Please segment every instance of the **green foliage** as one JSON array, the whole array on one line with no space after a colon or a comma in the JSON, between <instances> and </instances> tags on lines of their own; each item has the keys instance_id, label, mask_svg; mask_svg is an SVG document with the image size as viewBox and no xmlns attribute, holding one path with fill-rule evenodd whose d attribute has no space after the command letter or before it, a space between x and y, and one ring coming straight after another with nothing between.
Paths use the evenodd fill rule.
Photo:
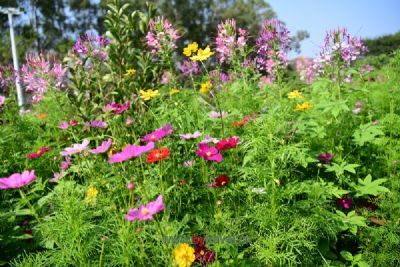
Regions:
<instances>
[{"instance_id":1,"label":"green foliage","mask_svg":"<svg viewBox=\"0 0 400 267\"><path fill-rule=\"evenodd\" d=\"M355 196L357 197L368 196L368 195L377 196L385 192L389 192L389 189L383 186L380 185L388 180L386 179L377 179L373 181L372 180L372 176L368 174L364 180L358 179L358 184L352 184L352 186L355 190L356 192Z\"/></svg>"},{"instance_id":2,"label":"green foliage","mask_svg":"<svg viewBox=\"0 0 400 267\"><path fill-rule=\"evenodd\" d=\"M385 54L387 55L392 53L400 48L400 32L390 35L385 35L377 38L371 39L366 39L364 40L365 44L368 48L367 56L368 55L369 55L373 56Z\"/></svg>"}]
</instances>

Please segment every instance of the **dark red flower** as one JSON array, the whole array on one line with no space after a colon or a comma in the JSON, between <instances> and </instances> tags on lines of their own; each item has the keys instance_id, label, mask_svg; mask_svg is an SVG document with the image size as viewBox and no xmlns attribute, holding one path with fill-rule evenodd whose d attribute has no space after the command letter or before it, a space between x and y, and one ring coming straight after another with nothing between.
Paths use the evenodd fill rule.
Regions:
<instances>
[{"instance_id":1,"label":"dark red flower","mask_svg":"<svg viewBox=\"0 0 400 267\"><path fill-rule=\"evenodd\" d=\"M204 237L196 236L194 233L192 236L192 242L195 248L195 262L197 262L201 263L201 266L206 266L208 262L209 263L213 263L215 260L215 254L212 250L208 249L206 245L205 244L205 239Z\"/></svg>"},{"instance_id":2,"label":"dark red flower","mask_svg":"<svg viewBox=\"0 0 400 267\"><path fill-rule=\"evenodd\" d=\"M227 139L224 139L218 142L215 146L219 151L226 151L224 150L235 148L239 143L239 137L234 136Z\"/></svg>"},{"instance_id":3,"label":"dark red flower","mask_svg":"<svg viewBox=\"0 0 400 267\"><path fill-rule=\"evenodd\" d=\"M215 253L211 250L207 250L204 254L202 258L202 261L201 262L204 267L207 263L213 263L215 260Z\"/></svg>"},{"instance_id":4,"label":"dark red flower","mask_svg":"<svg viewBox=\"0 0 400 267\"><path fill-rule=\"evenodd\" d=\"M337 205L338 205L344 209L349 209L351 206L353 202L352 198L338 198L336 201Z\"/></svg>"},{"instance_id":5,"label":"dark red flower","mask_svg":"<svg viewBox=\"0 0 400 267\"><path fill-rule=\"evenodd\" d=\"M215 180L215 181L212 186L215 187L221 187L225 186L230 182L230 178L229 177L225 175L220 175L222 176L218 176Z\"/></svg>"},{"instance_id":6,"label":"dark red flower","mask_svg":"<svg viewBox=\"0 0 400 267\"><path fill-rule=\"evenodd\" d=\"M329 164L331 161L333 157L333 154L329 153L321 153L320 155L319 153L318 159L319 159L321 163L325 164Z\"/></svg>"},{"instance_id":7,"label":"dark red flower","mask_svg":"<svg viewBox=\"0 0 400 267\"><path fill-rule=\"evenodd\" d=\"M167 148L159 148L161 149L156 149L150 152L150 153L146 159L146 162L151 163L157 162L158 161L163 160L169 157L170 153L170 150Z\"/></svg>"},{"instance_id":8,"label":"dark red flower","mask_svg":"<svg viewBox=\"0 0 400 267\"><path fill-rule=\"evenodd\" d=\"M27 156L28 159L33 159L39 157L43 154L51 150L51 147L43 147L45 148L41 148L36 152L32 153L28 155Z\"/></svg>"}]
</instances>

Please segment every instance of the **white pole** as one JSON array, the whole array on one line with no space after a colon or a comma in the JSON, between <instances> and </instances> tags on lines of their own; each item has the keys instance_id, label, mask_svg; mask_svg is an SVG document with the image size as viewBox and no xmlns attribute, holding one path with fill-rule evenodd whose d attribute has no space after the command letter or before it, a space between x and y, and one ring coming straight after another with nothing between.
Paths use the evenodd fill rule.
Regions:
<instances>
[{"instance_id":1,"label":"white pole","mask_svg":"<svg viewBox=\"0 0 400 267\"><path fill-rule=\"evenodd\" d=\"M23 110L23 105L25 104L23 92L22 88L20 84L19 64L18 63L17 51L15 42L13 24L13 14L9 9L8 14L8 15L10 30L10 34L12 51L13 63L15 75L15 79L18 102L18 104Z\"/></svg>"}]
</instances>

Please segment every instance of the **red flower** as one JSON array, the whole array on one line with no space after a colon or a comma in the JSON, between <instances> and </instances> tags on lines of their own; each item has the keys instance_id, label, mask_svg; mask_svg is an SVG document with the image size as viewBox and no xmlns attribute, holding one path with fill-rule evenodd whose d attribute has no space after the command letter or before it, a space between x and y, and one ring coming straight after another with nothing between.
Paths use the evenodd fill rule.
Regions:
<instances>
[{"instance_id":1,"label":"red flower","mask_svg":"<svg viewBox=\"0 0 400 267\"><path fill-rule=\"evenodd\" d=\"M225 175L220 175L222 176L218 176L215 181L212 185L214 187L221 187L225 186L230 182L230 178L229 177Z\"/></svg>"},{"instance_id":2,"label":"red flower","mask_svg":"<svg viewBox=\"0 0 400 267\"><path fill-rule=\"evenodd\" d=\"M239 143L239 138L237 137L231 137L227 139L224 139L218 142L215 146L219 151L224 151L228 149L235 148Z\"/></svg>"},{"instance_id":3,"label":"red flower","mask_svg":"<svg viewBox=\"0 0 400 267\"><path fill-rule=\"evenodd\" d=\"M246 116L240 121L233 122L233 126L240 127L244 126L245 125L251 120L255 119L257 116L257 114L252 114L254 115L248 115Z\"/></svg>"},{"instance_id":4,"label":"red flower","mask_svg":"<svg viewBox=\"0 0 400 267\"><path fill-rule=\"evenodd\" d=\"M51 147L43 147L45 148L41 148L36 152L32 153L28 155L27 156L28 159L33 159L39 157L43 154L51 150Z\"/></svg>"},{"instance_id":5,"label":"red flower","mask_svg":"<svg viewBox=\"0 0 400 267\"><path fill-rule=\"evenodd\" d=\"M150 153L146 159L146 162L151 163L158 162L156 161L163 160L169 157L170 153L170 150L167 148L159 148L161 149L156 149L150 152Z\"/></svg>"}]
</instances>

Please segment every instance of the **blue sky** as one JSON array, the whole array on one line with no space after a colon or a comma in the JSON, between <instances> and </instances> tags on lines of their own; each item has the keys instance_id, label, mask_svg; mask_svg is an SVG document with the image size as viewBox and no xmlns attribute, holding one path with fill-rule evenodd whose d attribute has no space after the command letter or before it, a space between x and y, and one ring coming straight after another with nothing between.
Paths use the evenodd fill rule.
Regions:
<instances>
[{"instance_id":1,"label":"blue sky","mask_svg":"<svg viewBox=\"0 0 400 267\"><path fill-rule=\"evenodd\" d=\"M302 49L301 55L312 57L318 53L320 45L323 43L323 39L327 30L343 26L348 28L350 34L362 37L375 37L387 34L392 34L400 31L400 0L267 0L280 19L286 23L289 30L293 33L299 30L307 30L310 34L310 38L302 42ZM297 55L290 55L292 57Z\"/></svg>"}]
</instances>

